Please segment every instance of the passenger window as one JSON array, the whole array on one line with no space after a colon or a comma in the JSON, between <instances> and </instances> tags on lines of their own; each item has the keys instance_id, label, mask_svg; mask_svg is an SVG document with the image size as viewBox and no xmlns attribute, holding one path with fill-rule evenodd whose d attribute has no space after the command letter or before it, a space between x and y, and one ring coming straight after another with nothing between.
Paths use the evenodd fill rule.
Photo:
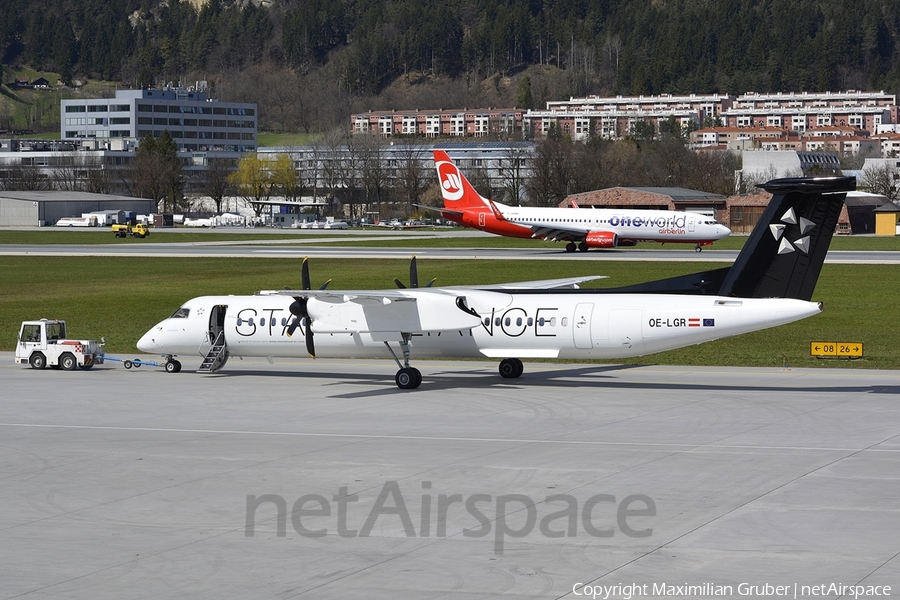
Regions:
<instances>
[{"instance_id":1,"label":"passenger window","mask_svg":"<svg viewBox=\"0 0 900 600\"><path fill-rule=\"evenodd\" d=\"M241 326L243 323L243 319L239 317L236 320L236 322L237 326Z\"/></svg>"},{"instance_id":2,"label":"passenger window","mask_svg":"<svg viewBox=\"0 0 900 600\"><path fill-rule=\"evenodd\" d=\"M530 316L527 320L527 326L532 326L533 322L533 320Z\"/></svg>"},{"instance_id":3,"label":"passenger window","mask_svg":"<svg viewBox=\"0 0 900 600\"><path fill-rule=\"evenodd\" d=\"M511 319L508 317L506 317L504 321L505 325L505 326L509 326L511 323Z\"/></svg>"},{"instance_id":4,"label":"passenger window","mask_svg":"<svg viewBox=\"0 0 900 600\"><path fill-rule=\"evenodd\" d=\"M561 326L566 328L568 320L567 317L563 317L561 320Z\"/></svg>"},{"instance_id":5,"label":"passenger window","mask_svg":"<svg viewBox=\"0 0 900 600\"><path fill-rule=\"evenodd\" d=\"M542 327L545 325L545 319L544 317L540 317L538 320L538 325Z\"/></svg>"},{"instance_id":6,"label":"passenger window","mask_svg":"<svg viewBox=\"0 0 900 600\"><path fill-rule=\"evenodd\" d=\"M522 318L520 317L518 317L516 321L516 325L519 326L523 325L522 324Z\"/></svg>"},{"instance_id":7,"label":"passenger window","mask_svg":"<svg viewBox=\"0 0 900 600\"><path fill-rule=\"evenodd\" d=\"M487 327L490 325L490 318L488 317L487 316L484 320L484 326Z\"/></svg>"},{"instance_id":8,"label":"passenger window","mask_svg":"<svg viewBox=\"0 0 900 600\"><path fill-rule=\"evenodd\" d=\"M498 326L498 328L501 324L501 319L500 317L496 317L495 320L495 326Z\"/></svg>"},{"instance_id":9,"label":"passenger window","mask_svg":"<svg viewBox=\"0 0 900 600\"><path fill-rule=\"evenodd\" d=\"M556 318L554 317L552 317L549 323L551 327L555 327L556 325Z\"/></svg>"}]
</instances>

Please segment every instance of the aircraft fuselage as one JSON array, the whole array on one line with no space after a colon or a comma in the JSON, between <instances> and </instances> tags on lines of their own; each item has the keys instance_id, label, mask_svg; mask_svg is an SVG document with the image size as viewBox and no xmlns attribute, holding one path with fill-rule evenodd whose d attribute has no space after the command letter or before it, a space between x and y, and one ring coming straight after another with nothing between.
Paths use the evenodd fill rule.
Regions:
<instances>
[{"instance_id":1,"label":"aircraft fuselage","mask_svg":"<svg viewBox=\"0 0 900 600\"><path fill-rule=\"evenodd\" d=\"M436 296L434 291L403 290L415 303L415 322L434 322L442 310L454 327L443 329L432 324L417 330L407 325L401 328L412 335L410 346L412 357L625 358L673 349L792 322L821 312L820 304L793 299L745 299L711 296L584 293L520 293L468 289L462 292L447 291L450 295ZM218 328L223 331L230 356L263 357L307 357L307 350L302 326L290 337L286 334L294 317L290 311L291 297L258 295L250 296L207 296L190 299L176 314L156 325L142 337L137 346L143 351L163 355L205 355ZM383 342L399 342L401 330L392 331L380 307L352 301L333 302L310 298L308 305L317 357L390 357ZM478 316L454 315L447 299L463 295L467 304ZM459 318L470 318L469 325L459 327ZM432 299L445 300L432 306Z\"/></svg>"}]
</instances>

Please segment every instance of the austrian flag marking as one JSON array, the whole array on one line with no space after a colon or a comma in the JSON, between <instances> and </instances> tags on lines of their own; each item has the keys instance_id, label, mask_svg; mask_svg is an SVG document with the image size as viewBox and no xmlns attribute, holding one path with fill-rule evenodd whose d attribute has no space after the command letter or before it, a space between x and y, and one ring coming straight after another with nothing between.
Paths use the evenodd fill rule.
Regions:
<instances>
[{"instance_id":1,"label":"austrian flag marking","mask_svg":"<svg viewBox=\"0 0 900 600\"><path fill-rule=\"evenodd\" d=\"M715 327L715 319L707 318L699 319L701 318L688 318L688 327Z\"/></svg>"}]
</instances>

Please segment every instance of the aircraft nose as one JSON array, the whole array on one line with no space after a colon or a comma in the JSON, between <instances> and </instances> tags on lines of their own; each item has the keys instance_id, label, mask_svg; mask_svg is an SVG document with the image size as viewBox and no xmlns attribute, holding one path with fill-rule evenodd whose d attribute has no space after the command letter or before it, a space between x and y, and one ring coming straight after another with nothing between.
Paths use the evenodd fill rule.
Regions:
<instances>
[{"instance_id":1,"label":"aircraft nose","mask_svg":"<svg viewBox=\"0 0 900 600\"><path fill-rule=\"evenodd\" d=\"M151 352L156 349L157 344L155 338L155 334L159 331L160 327L154 327L143 335L137 342L137 348L144 352Z\"/></svg>"}]
</instances>

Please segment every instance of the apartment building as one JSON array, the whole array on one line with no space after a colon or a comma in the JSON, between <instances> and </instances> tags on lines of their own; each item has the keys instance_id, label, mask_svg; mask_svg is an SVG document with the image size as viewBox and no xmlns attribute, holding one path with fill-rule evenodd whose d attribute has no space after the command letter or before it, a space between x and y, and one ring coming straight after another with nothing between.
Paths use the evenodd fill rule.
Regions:
<instances>
[{"instance_id":1,"label":"apartment building","mask_svg":"<svg viewBox=\"0 0 900 600\"><path fill-rule=\"evenodd\" d=\"M680 127L700 126L708 116L714 118L730 107L733 101L732 96L715 94L707 95L666 95L601 97L594 95L583 98L571 98L566 101L548 101L545 110L530 110L525 113L522 125L527 136L534 137L545 136L553 126L561 133L579 141L593 135L598 135L608 139L617 139L627 136L636 122L649 120L658 130L661 123L674 118Z\"/></svg>"},{"instance_id":2,"label":"apartment building","mask_svg":"<svg viewBox=\"0 0 900 600\"><path fill-rule=\"evenodd\" d=\"M810 129L836 126L852 128L874 134L882 124L896 124L898 120L898 108L896 104L896 95L879 92L867 92L851 90L845 92L801 93L774 93L764 94L749 92L737 97L732 105L720 115L725 126L744 128L763 126L783 128L803 133Z\"/></svg>"},{"instance_id":3,"label":"apartment building","mask_svg":"<svg viewBox=\"0 0 900 600\"><path fill-rule=\"evenodd\" d=\"M427 137L461 137L465 136L480 137L491 135L510 135L522 132L522 121L524 110L512 108L496 108L474 109L460 109L371 111L351 115L351 131L355 134L373 134L386 137L404 135Z\"/></svg>"}]
</instances>

